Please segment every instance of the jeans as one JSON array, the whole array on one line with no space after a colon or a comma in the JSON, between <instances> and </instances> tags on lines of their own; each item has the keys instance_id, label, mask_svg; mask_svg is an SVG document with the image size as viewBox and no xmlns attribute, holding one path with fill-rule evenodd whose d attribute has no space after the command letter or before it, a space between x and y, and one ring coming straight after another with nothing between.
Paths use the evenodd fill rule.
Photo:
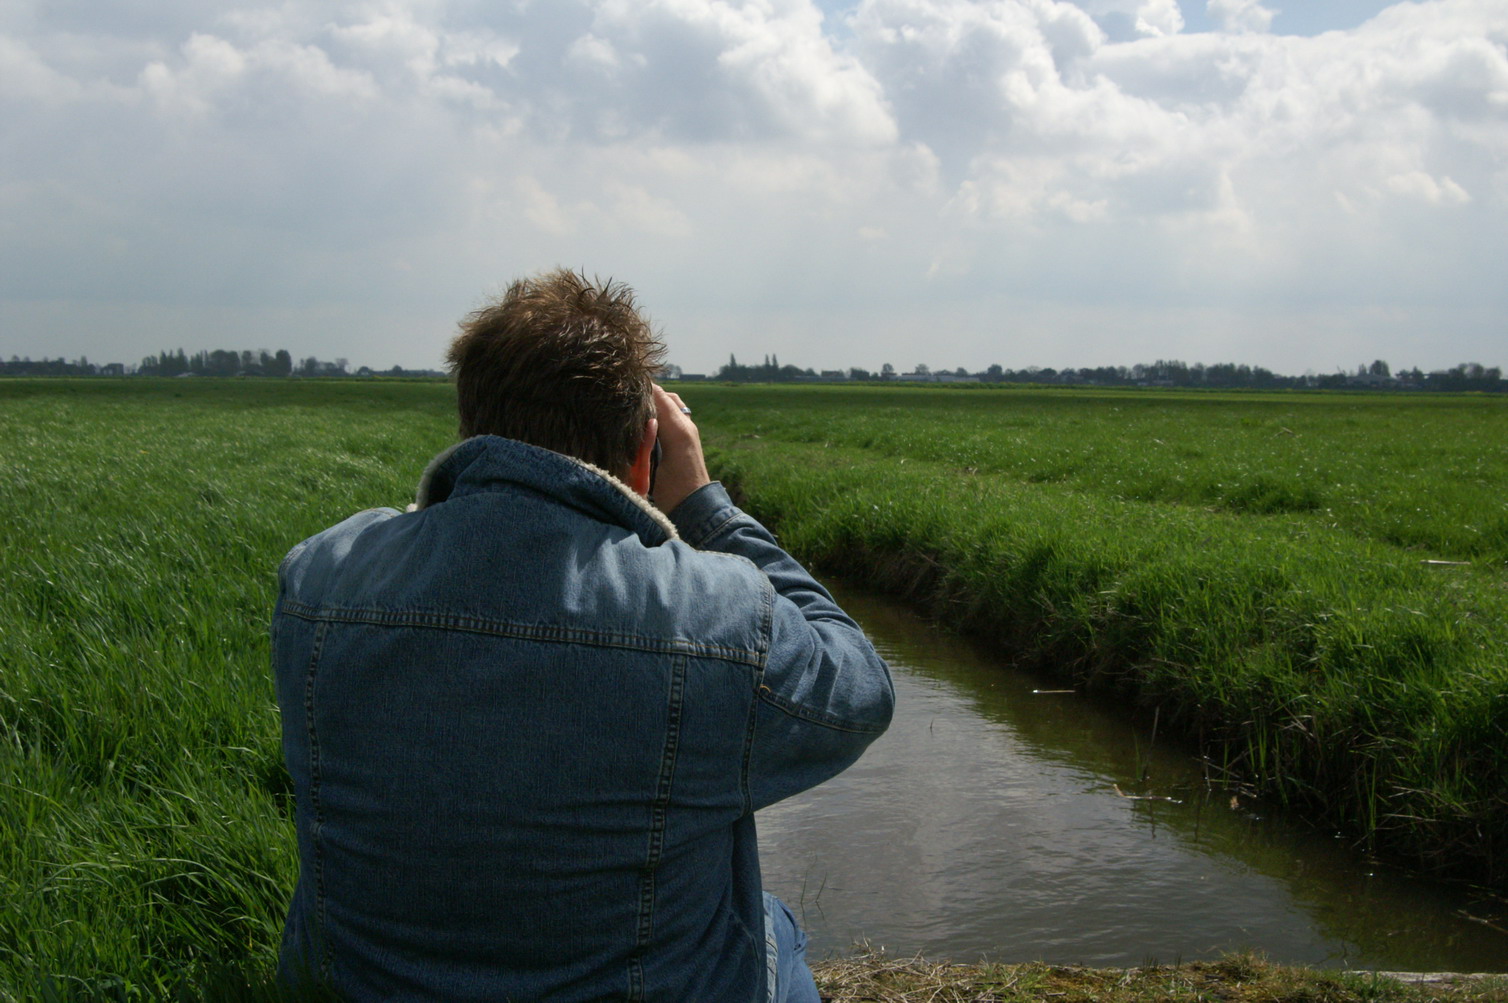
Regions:
<instances>
[{"instance_id":1,"label":"jeans","mask_svg":"<svg viewBox=\"0 0 1508 1003\"><path fill-rule=\"evenodd\" d=\"M807 938L788 907L775 896L765 891L764 896L767 948L767 964L771 970L770 987L770 1003L820 1003L820 998L805 958Z\"/></svg>"}]
</instances>

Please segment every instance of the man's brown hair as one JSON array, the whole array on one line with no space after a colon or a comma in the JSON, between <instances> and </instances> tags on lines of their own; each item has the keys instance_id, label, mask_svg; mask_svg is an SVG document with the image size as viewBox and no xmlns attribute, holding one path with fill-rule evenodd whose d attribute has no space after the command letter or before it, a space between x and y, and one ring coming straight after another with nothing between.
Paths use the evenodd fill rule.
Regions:
<instances>
[{"instance_id":1,"label":"man's brown hair","mask_svg":"<svg viewBox=\"0 0 1508 1003\"><path fill-rule=\"evenodd\" d=\"M637 307L632 290L621 282L588 280L584 274L559 269L513 282L500 298L465 317L446 357L457 385L461 436L496 434L569 455L621 475L632 464L649 419L654 416L652 380L662 364L665 348Z\"/></svg>"}]
</instances>

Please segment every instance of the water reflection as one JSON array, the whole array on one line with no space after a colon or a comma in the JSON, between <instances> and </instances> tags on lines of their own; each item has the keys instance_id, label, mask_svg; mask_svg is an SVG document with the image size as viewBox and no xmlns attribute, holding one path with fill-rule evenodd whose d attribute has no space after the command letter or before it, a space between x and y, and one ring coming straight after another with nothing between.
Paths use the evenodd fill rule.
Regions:
<instances>
[{"instance_id":1,"label":"water reflection","mask_svg":"<svg viewBox=\"0 0 1508 1003\"><path fill-rule=\"evenodd\" d=\"M863 623L896 672L897 720L858 765L828 784L759 814L765 883L803 917L817 957L864 940L898 954L1115 965L1208 958L1232 949L1255 948L1277 961L1329 966L1413 970L1508 971L1508 936L1459 914L1474 907L1456 891L1374 869L1342 843L1297 825L1262 817L1224 794L1208 797L1196 762L1183 750L1150 747L1147 732L1072 695L1034 693L1051 683L1003 669L972 645L938 632L894 605L843 589L839 600ZM1122 792L1177 800L1136 800L1122 796Z\"/></svg>"}]
</instances>

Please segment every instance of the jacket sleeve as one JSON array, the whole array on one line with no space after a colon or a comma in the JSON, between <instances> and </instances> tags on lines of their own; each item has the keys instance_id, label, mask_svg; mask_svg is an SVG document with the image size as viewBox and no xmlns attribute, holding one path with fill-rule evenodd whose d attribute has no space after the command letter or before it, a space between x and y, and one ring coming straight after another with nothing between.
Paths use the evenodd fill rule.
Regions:
<instances>
[{"instance_id":1,"label":"jacket sleeve","mask_svg":"<svg viewBox=\"0 0 1508 1003\"><path fill-rule=\"evenodd\" d=\"M689 497L670 515L684 541L698 549L718 551L748 558L767 578L774 591L766 665L757 691L747 773L750 809L758 809L823 782L848 767L889 724L895 699L889 670L855 622L841 610L828 592L794 559L781 548L766 527L733 505L722 485L714 481Z\"/></svg>"}]
</instances>

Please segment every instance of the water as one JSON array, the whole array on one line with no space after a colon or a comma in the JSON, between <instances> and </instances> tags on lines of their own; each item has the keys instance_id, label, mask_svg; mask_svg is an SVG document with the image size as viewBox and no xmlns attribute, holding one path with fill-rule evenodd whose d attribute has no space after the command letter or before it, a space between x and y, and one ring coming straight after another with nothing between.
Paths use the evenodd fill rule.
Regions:
<instances>
[{"instance_id":1,"label":"water","mask_svg":"<svg viewBox=\"0 0 1508 1003\"><path fill-rule=\"evenodd\" d=\"M1114 966L1213 958L1230 950L1255 949L1277 962L1384 970L1508 971L1508 918L1502 905L1474 901L1460 889L1398 874L1371 863L1338 839L1209 787L1189 750L1149 745L1150 729L1071 694L1045 692L1053 682L1007 669L978 647L939 632L893 604L839 589L838 600L859 620L893 668L898 698L895 722L857 765L828 784L759 813L765 886L788 902L808 932L814 957L847 953L861 940L899 957L921 952L934 959L1028 961Z\"/></svg>"}]
</instances>

